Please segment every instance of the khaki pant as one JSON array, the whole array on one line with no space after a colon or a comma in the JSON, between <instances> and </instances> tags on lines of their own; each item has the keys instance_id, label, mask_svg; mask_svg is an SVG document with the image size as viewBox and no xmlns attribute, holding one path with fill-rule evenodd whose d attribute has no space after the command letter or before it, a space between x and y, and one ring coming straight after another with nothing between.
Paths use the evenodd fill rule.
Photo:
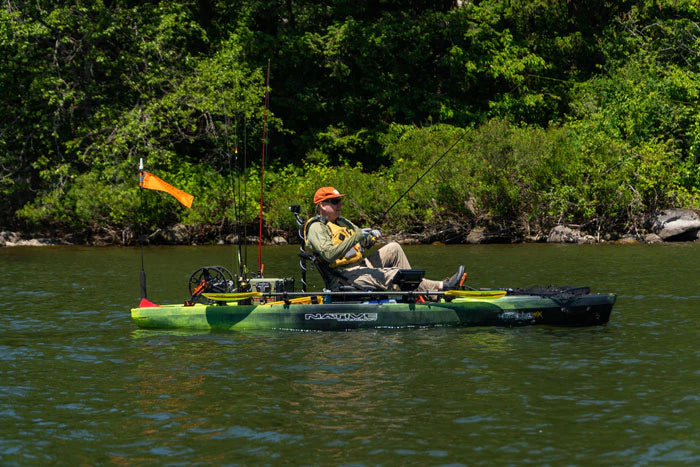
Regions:
<instances>
[{"instance_id":1,"label":"khaki pant","mask_svg":"<svg viewBox=\"0 0 700 467\"><path fill-rule=\"evenodd\" d=\"M340 281L342 285L350 285L361 288L372 288L380 290L399 290L392 282L399 269L411 269L410 264L401 246L394 241L384 246L364 260L357 266L350 267L340 271L341 277ZM441 289L442 281L423 279L415 291L422 292L436 291Z\"/></svg>"}]
</instances>

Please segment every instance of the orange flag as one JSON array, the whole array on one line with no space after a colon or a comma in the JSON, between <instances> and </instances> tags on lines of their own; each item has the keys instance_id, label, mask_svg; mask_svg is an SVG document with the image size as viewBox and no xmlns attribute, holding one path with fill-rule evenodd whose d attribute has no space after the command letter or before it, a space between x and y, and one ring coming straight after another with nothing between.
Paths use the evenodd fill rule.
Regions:
<instances>
[{"instance_id":1,"label":"orange flag","mask_svg":"<svg viewBox=\"0 0 700 467\"><path fill-rule=\"evenodd\" d=\"M194 198L193 196L171 185L154 175L143 170L140 174L140 187L153 190L163 191L174 197L182 204L188 208L191 208L192 202Z\"/></svg>"}]
</instances>

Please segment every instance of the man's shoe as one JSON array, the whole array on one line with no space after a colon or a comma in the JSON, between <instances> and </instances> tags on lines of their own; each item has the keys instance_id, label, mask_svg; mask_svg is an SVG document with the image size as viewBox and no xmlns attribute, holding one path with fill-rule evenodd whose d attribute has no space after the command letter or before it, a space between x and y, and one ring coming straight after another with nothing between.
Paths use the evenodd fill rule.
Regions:
<instances>
[{"instance_id":1,"label":"man's shoe","mask_svg":"<svg viewBox=\"0 0 700 467\"><path fill-rule=\"evenodd\" d=\"M453 290L459 287L462 277L464 274L465 269L463 265L460 265L456 273L451 277L443 282L443 290Z\"/></svg>"}]
</instances>

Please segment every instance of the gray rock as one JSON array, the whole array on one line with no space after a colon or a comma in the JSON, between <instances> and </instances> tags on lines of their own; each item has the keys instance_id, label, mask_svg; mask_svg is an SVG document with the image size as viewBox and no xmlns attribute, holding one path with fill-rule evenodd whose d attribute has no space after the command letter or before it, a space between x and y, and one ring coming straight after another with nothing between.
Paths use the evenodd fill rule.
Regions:
<instances>
[{"instance_id":1,"label":"gray rock","mask_svg":"<svg viewBox=\"0 0 700 467\"><path fill-rule=\"evenodd\" d=\"M536 233L536 234L529 235L525 235L524 237L524 241L528 243L535 243L546 242L547 238L548 237L540 233Z\"/></svg>"},{"instance_id":2,"label":"gray rock","mask_svg":"<svg viewBox=\"0 0 700 467\"><path fill-rule=\"evenodd\" d=\"M469 233L466 238L466 243L471 244L479 244L484 243L486 237L484 228L473 228Z\"/></svg>"},{"instance_id":3,"label":"gray rock","mask_svg":"<svg viewBox=\"0 0 700 467\"><path fill-rule=\"evenodd\" d=\"M696 211L685 209L670 209L661 212L657 217L652 229L663 241L691 241L696 239L700 230L700 216Z\"/></svg>"},{"instance_id":4,"label":"gray rock","mask_svg":"<svg viewBox=\"0 0 700 467\"><path fill-rule=\"evenodd\" d=\"M614 243L622 245L635 244L640 244L640 242L636 237L627 235L619 239Z\"/></svg>"},{"instance_id":5,"label":"gray rock","mask_svg":"<svg viewBox=\"0 0 700 467\"><path fill-rule=\"evenodd\" d=\"M403 245L418 245L422 243L420 235L412 234L414 235L394 236L390 236L382 239L388 242L391 241L395 241Z\"/></svg>"},{"instance_id":6,"label":"gray rock","mask_svg":"<svg viewBox=\"0 0 700 467\"><path fill-rule=\"evenodd\" d=\"M558 225L551 230L549 235L547 238L547 243L584 243L585 238L581 231L569 228L563 225Z\"/></svg>"},{"instance_id":7,"label":"gray rock","mask_svg":"<svg viewBox=\"0 0 700 467\"><path fill-rule=\"evenodd\" d=\"M653 244L662 243L663 239L658 235L654 233L648 233L644 238L644 242L648 244Z\"/></svg>"},{"instance_id":8,"label":"gray rock","mask_svg":"<svg viewBox=\"0 0 700 467\"><path fill-rule=\"evenodd\" d=\"M597 243L597 241L595 237L591 235L584 235L579 241L578 243L581 244L593 244Z\"/></svg>"},{"instance_id":9,"label":"gray rock","mask_svg":"<svg viewBox=\"0 0 700 467\"><path fill-rule=\"evenodd\" d=\"M115 244L115 239L113 235L106 234L102 233L98 233L93 235L91 239L90 244L94 246L106 246Z\"/></svg>"},{"instance_id":10,"label":"gray rock","mask_svg":"<svg viewBox=\"0 0 700 467\"><path fill-rule=\"evenodd\" d=\"M228 244L232 244L236 245L245 241L246 244L251 245L257 245L259 238L256 236L249 235L244 238L236 234L230 234L225 237L224 241Z\"/></svg>"},{"instance_id":11,"label":"gray rock","mask_svg":"<svg viewBox=\"0 0 700 467\"><path fill-rule=\"evenodd\" d=\"M514 240L509 233L504 231L490 230L484 228L476 227L470 231L466 238L466 243L473 244L492 244L496 243L501 244L508 243L512 243Z\"/></svg>"},{"instance_id":12,"label":"gray rock","mask_svg":"<svg viewBox=\"0 0 700 467\"><path fill-rule=\"evenodd\" d=\"M280 236L276 236L271 239L271 244L274 245L287 245L288 243L288 241L283 237Z\"/></svg>"},{"instance_id":13,"label":"gray rock","mask_svg":"<svg viewBox=\"0 0 700 467\"><path fill-rule=\"evenodd\" d=\"M190 234L187 226L181 224L177 224L165 229L156 231L151 237L155 239L167 244L190 244Z\"/></svg>"},{"instance_id":14,"label":"gray rock","mask_svg":"<svg viewBox=\"0 0 700 467\"><path fill-rule=\"evenodd\" d=\"M19 240L12 243L8 242L6 246L44 246L59 245L63 243L55 239L45 238L34 238L36 239L23 240Z\"/></svg>"},{"instance_id":15,"label":"gray rock","mask_svg":"<svg viewBox=\"0 0 700 467\"><path fill-rule=\"evenodd\" d=\"M438 233L438 240L443 243L448 244L452 244L461 243L464 238L464 232L463 228L457 225L453 225L446 228Z\"/></svg>"},{"instance_id":16,"label":"gray rock","mask_svg":"<svg viewBox=\"0 0 700 467\"><path fill-rule=\"evenodd\" d=\"M0 232L0 246L11 246L20 240L20 236L18 233L14 232L2 231L4 232Z\"/></svg>"}]
</instances>

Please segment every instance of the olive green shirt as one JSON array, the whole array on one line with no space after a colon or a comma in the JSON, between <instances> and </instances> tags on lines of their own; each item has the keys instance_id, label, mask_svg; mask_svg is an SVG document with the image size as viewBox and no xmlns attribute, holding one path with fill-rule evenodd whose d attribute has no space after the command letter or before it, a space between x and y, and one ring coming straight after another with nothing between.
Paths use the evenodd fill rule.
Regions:
<instances>
[{"instance_id":1,"label":"olive green shirt","mask_svg":"<svg viewBox=\"0 0 700 467\"><path fill-rule=\"evenodd\" d=\"M344 218L340 217L333 223L341 227L345 227L354 231L352 235L347 238L337 245L333 245L332 240L332 234L330 228L322 221L314 221L309 224L306 236L306 246L310 249L324 261L329 264L343 257L358 242L364 247L366 242L363 239L362 231L355 224ZM357 263L352 264L357 266Z\"/></svg>"}]
</instances>

